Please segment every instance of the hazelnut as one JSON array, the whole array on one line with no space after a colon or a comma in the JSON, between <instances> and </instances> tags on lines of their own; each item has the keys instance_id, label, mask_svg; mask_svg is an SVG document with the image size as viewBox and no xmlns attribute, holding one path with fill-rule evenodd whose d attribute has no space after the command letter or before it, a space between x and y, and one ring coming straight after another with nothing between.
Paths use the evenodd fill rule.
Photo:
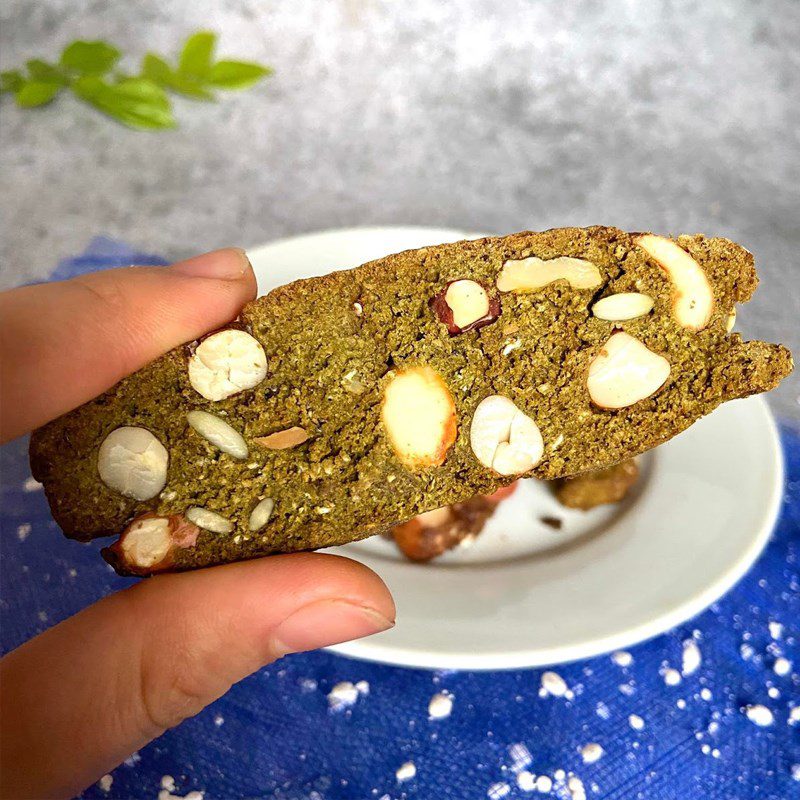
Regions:
<instances>
[{"instance_id":1,"label":"hazelnut","mask_svg":"<svg viewBox=\"0 0 800 800\"><path fill-rule=\"evenodd\" d=\"M306 430L299 426L295 426L274 433L267 436L255 438L254 441L258 444L269 449L279 450L292 448L307 441L310 437Z\"/></svg>"},{"instance_id":2,"label":"hazelnut","mask_svg":"<svg viewBox=\"0 0 800 800\"><path fill-rule=\"evenodd\" d=\"M415 469L441 465L455 440L457 427L455 406L449 390L440 375L429 366L418 366L396 373L386 386L381 412L382 422L394 450L401 462L411 469Z\"/></svg>"},{"instance_id":3,"label":"hazelnut","mask_svg":"<svg viewBox=\"0 0 800 800\"><path fill-rule=\"evenodd\" d=\"M699 331L706 327L710 320L714 303L710 282L704 271L691 255L677 244L669 239L651 234L645 234L635 239L635 243L649 254L668 276L673 286L673 309L677 320L684 327Z\"/></svg>"},{"instance_id":4,"label":"hazelnut","mask_svg":"<svg viewBox=\"0 0 800 800\"><path fill-rule=\"evenodd\" d=\"M607 409L618 409L627 407L653 394L665 383L671 372L669 361L664 357L650 350L640 341L624 332L616 332L608 339L590 365L588 370L587 385L591 399L597 406Z\"/></svg>"},{"instance_id":5,"label":"hazelnut","mask_svg":"<svg viewBox=\"0 0 800 800\"><path fill-rule=\"evenodd\" d=\"M499 298L491 296L481 284L473 280L461 279L451 282L430 301L430 305L441 322L445 324L451 336L488 325L495 321L500 313Z\"/></svg>"},{"instance_id":6,"label":"hazelnut","mask_svg":"<svg viewBox=\"0 0 800 800\"><path fill-rule=\"evenodd\" d=\"M262 346L254 337L244 331L236 329L227 329L208 336L200 342L189 359L188 372L191 385L200 394L208 400L215 401L221 400L257 385L265 378L267 371L267 360Z\"/></svg>"},{"instance_id":7,"label":"hazelnut","mask_svg":"<svg viewBox=\"0 0 800 800\"><path fill-rule=\"evenodd\" d=\"M485 466L504 476L517 475L529 471L539 463L544 451L544 443L538 427L532 419L519 410L511 400L500 395L494 395L486 398L479 403L475 411L470 430L470 441L473 452L479 461Z\"/></svg>"},{"instance_id":8,"label":"hazelnut","mask_svg":"<svg viewBox=\"0 0 800 800\"><path fill-rule=\"evenodd\" d=\"M205 411L197 410L187 413L187 420L190 426L201 436L217 447L223 452L237 459L246 459L248 455L248 447L243 437L229 424L221 418Z\"/></svg>"},{"instance_id":9,"label":"hazelnut","mask_svg":"<svg viewBox=\"0 0 800 800\"><path fill-rule=\"evenodd\" d=\"M563 256L546 260L536 257L530 257L519 260L506 260L497 278L497 288L502 292L515 292L522 293L538 290L557 280L566 280L572 288L583 290L596 288L603 282L598 266L587 260Z\"/></svg>"},{"instance_id":10,"label":"hazelnut","mask_svg":"<svg viewBox=\"0 0 800 800\"><path fill-rule=\"evenodd\" d=\"M112 431L105 439L99 449L97 465L99 476L108 487L128 497L141 501L150 500L163 490L166 483L169 456L167 450L155 436L145 428L130 426L123 426Z\"/></svg>"},{"instance_id":11,"label":"hazelnut","mask_svg":"<svg viewBox=\"0 0 800 800\"><path fill-rule=\"evenodd\" d=\"M187 520L181 515L159 516L152 514L145 514L134 519L121 534L119 539L109 549L116 559L131 572L138 574L146 574L167 569L174 564L174 555L177 550L194 546L200 531L198 527Z\"/></svg>"},{"instance_id":12,"label":"hazelnut","mask_svg":"<svg viewBox=\"0 0 800 800\"><path fill-rule=\"evenodd\" d=\"M649 313L654 305L653 298L646 294L635 292L627 292L610 295L599 300L591 307L592 315L599 319L613 322L630 320Z\"/></svg>"}]
</instances>

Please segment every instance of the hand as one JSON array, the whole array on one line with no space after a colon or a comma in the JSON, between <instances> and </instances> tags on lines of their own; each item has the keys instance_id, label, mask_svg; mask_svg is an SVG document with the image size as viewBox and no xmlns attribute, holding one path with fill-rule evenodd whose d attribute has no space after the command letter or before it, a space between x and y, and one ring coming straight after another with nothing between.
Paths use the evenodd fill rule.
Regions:
<instances>
[{"instance_id":1,"label":"hand","mask_svg":"<svg viewBox=\"0 0 800 800\"><path fill-rule=\"evenodd\" d=\"M5 798L66 797L78 792L168 728L176 725L225 693L233 683L283 655L362 637L392 627L395 611L389 592L374 572L348 559L318 554L297 554L263 559L189 573L154 577L105 599L29 641L0 660L0 761L0 795ZM164 268L130 268L92 274L64 282L19 288L0 295L0 430L3 441L24 433L94 397L166 351L229 322L256 293L255 278L243 250L221 250Z\"/></svg>"}]
</instances>

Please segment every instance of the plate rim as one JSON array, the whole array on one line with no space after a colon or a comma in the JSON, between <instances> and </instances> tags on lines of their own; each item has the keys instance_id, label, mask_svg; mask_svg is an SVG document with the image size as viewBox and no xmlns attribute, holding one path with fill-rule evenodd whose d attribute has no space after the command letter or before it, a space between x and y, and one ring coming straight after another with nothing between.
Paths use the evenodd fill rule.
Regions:
<instances>
[{"instance_id":1,"label":"plate rim","mask_svg":"<svg viewBox=\"0 0 800 800\"><path fill-rule=\"evenodd\" d=\"M525 669L572 662L598 656L615 650L634 646L662 634L700 614L734 587L747 573L762 553L772 534L780 512L785 476L785 465L776 421L763 396L754 396L737 402L747 402L765 425L764 445L770 457L770 466L774 473L770 495L765 505L760 524L735 562L703 589L648 621L620 631L583 642L546 648L532 648L504 653L449 652L445 654L430 650L409 650L403 647L383 644L380 639L367 638L333 645L323 649L345 657L375 663L429 670L449 669L471 671ZM402 233L443 235L442 240L479 238L488 234L447 227L412 225L370 225L332 228L293 235L247 248L248 255L258 258L262 251L281 245L292 245L333 236L343 237L392 231L393 236Z\"/></svg>"}]
</instances>

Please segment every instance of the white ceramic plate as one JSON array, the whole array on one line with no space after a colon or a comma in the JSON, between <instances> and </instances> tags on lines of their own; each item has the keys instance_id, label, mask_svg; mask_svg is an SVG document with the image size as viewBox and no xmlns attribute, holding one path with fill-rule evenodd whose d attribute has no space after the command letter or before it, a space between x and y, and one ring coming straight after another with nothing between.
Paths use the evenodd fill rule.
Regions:
<instances>
[{"instance_id":1,"label":"white ceramic plate","mask_svg":"<svg viewBox=\"0 0 800 800\"><path fill-rule=\"evenodd\" d=\"M778 513L783 481L781 452L775 426L763 399L730 402L642 460L643 476L635 496L620 505L585 513L566 510L557 504L544 484L528 480L505 502L472 547L459 549L426 566L407 563L390 542L377 537L334 549L373 568L392 589L398 608L398 624L390 632L330 648L342 654L387 663L430 668L495 669L537 666L584 658L640 642L693 617L726 592L750 567L766 543ZM323 274L408 248L478 236L448 229L389 227L340 230L294 237L249 250L262 292L297 278ZM557 531L539 522L542 515L562 518L563 528Z\"/></svg>"}]
</instances>

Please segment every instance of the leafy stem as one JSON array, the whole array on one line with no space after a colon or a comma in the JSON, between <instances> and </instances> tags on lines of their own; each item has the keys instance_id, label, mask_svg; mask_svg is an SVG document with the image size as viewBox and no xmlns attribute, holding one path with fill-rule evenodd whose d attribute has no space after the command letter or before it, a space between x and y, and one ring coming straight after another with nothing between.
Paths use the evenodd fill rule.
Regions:
<instances>
[{"instance_id":1,"label":"leafy stem","mask_svg":"<svg viewBox=\"0 0 800 800\"><path fill-rule=\"evenodd\" d=\"M157 54L148 53L142 58L139 74L131 76L115 70L122 55L116 47L104 41L74 41L64 48L56 64L39 59L28 60L23 68L0 72L0 92L12 94L19 107L32 108L49 104L63 91L70 91L78 98L125 125L139 129L163 129L176 127L168 91L198 100L211 101L215 99L214 90L231 90L248 88L273 73L270 68L256 63L232 60L215 60L216 34L205 30L191 34L184 44L175 66Z\"/></svg>"}]
</instances>

